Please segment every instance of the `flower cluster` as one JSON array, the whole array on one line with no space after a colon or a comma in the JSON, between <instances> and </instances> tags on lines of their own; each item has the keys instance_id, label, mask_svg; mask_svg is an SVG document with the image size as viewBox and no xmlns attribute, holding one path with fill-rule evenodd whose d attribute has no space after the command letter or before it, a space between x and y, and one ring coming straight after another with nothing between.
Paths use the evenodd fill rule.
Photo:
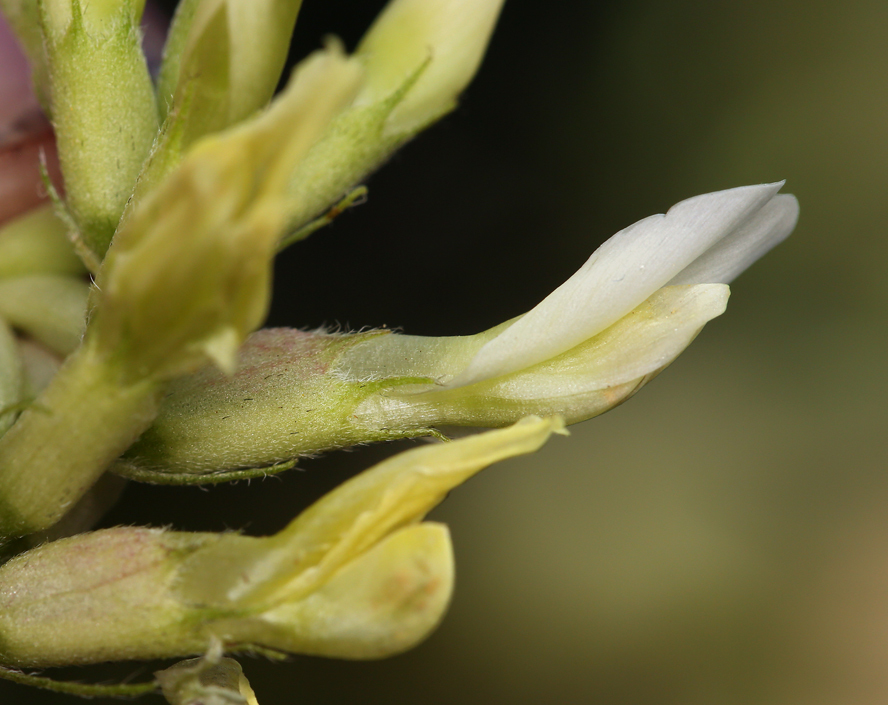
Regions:
<instances>
[{"instance_id":1,"label":"flower cluster","mask_svg":"<svg viewBox=\"0 0 888 705\"><path fill-rule=\"evenodd\" d=\"M622 403L671 362L726 305L731 280L794 230L799 206L777 183L742 187L693 197L615 234L569 280L524 315L471 337L425 338L376 330L353 333L260 329L269 306L271 266L276 253L320 228L364 191L360 182L394 151L452 109L480 64L504 0L392 0L350 56L335 38L299 63L276 97L300 0L182 0L169 30L158 74L151 76L139 29L145 0L0 0L0 7L30 60L35 93L53 126L65 189L50 188L53 203L0 226L0 548L0 677L30 678L9 669L207 654L156 675L169 702L256 702L238 666L222 653L256 648L350 658L377 658L411 648L439 623L453 590L453 555L446 527L422 519L450 490L490 463L538 449L552 434ZM442 434L452 425L496 429L460 440L426 446L396 456L342 485L271 537L121 527L88 532L124 478L175 484L216 482L283 470L303 455L361 443Z\"/></svg>"}]
</instances>

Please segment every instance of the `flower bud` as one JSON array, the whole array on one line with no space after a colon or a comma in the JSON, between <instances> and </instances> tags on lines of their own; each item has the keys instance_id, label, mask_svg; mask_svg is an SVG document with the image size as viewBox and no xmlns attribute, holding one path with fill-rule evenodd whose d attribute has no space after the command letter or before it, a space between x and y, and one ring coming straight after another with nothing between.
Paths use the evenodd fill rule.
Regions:
<instances>
[{"instance_id":1,"label":"flower bud","mask_svg":"<svg viewBox=\"0 0 888 705\"><path fill-rule=\"evenodd\" d=\"M170 589L176 575L176 564L202 546L220 540L216 535L173 533L155 529L118 528L80 535L46 544L13 558L0 568L0 660L6 665L30 666L57 664L77 664L138 657L151 643L163 641L163 630L176 628L187 616L187 607L170 598Z\"/></svg>"},{"instance_id":2,"label":"flower bud","mask_svg":"<svg viewBox=\"0 0 888 705\"><path fill-rule=\"evenodd\" d=\"M298 228L336 202L350 189L409 139L454 108L458 97L476 74L504 0L391 0L362 40L355 55L366 67L366 79L351 108L341 115L294 175L291 190L292 211L290 215L291 230Z\"/></svg>"},{"instance_id":3,"label":"flower bud","mask_svg":"<svg viewBox=\"0 0 888 705\"><path fill-rule=\"evenodd\" d=\"M158 82L158 99L162 115L174 114L174 119L184 123L176 129L182 130L181 148L185 149L199 137L224 129L245 119L267 104L274 92L286 60L292 32L302 0L185 0L178 7L170 29Z\"/></svg>"},{"instance_id":4,"label":"flower bud","mask_svg":"<svg viewBox=\"0 0 888 705\"><path fill-rule=\"evenodd\" d=\"M598 249L575 275L527 314L475 336L430 338L375 331L346 335L279 330L259 331L242 349L239 371L228 381L209 369L174 383L154 424L113 468L124 475L154 482L213 481L283 469L288 458L346 445L433 433L440 426L492 427L506 425L527 414L562 415L570 424L595 416L624 401L680 354L708 321L724 312L729 292L726 283L791 232L799 209L794 197L775 195L781 184L739 188L697 197L680 203L664 215L647 218L617 234Z\"/></svg>"},{"instance_id":5,"label":"flower bud","mask_svg":"<svg viewBox=\"0 0 888 705\"><path fill-rule=\"evenodd\" d=\"M41 22L46 52L49 79L50 111L54 124L60 161L66 184L66 205L80 229L79 236L99 261L103 257L155 138L159 123L153 86L141 48L138 24L144 0L45 0L41 5Z\"/></svg>"},{"instance_id":6,"label":"flower bud","mask_svg":"<svg viewBox=\"0 0 888 705\"><path fill-rule=\"evenodd\" d=\"M108 660L177 657L202 652L217 639L229 650L262 647L292 652L352 658L378 658L411 648L439 623L453 588L453 558L447 528L421 520L449 491L491 463L538 449L552 434L564 431L561 420L530 418L514 426L454 442L421 447L396 456L350 480L314 504L279 533L264 539L231 534L189 534L137 528L115 528L52 542L15 557L0 567L0 663L20 667L89 663Z\"/></svg>"},{"instance_id":7,"label":"flower bud","mask_svg":"<svg viewBox=\"0 0 888 705\"><path fill-rule=\"evenodd\" d=\"M297 71L283 95L263 114L233 129L204 139L194 146L180 166L134 209L115 239L98 280L97 304L90 331L104 350L121 352L138 375L169 379L210 359L230 371L237 348L245 335L262 323L267 309L272 258L284 225L285 207L282 198L290 172L342 106L351 100L361 69L334 50L317 53Z\"/></svg>"},{"instance_id":8,"label":"flower bud","mask_svg":"<svg viewBox=\"0 0 888 705\"><path fill-rule=\"evenodd\" d=\"M481 63L504 0L392 0L365 35L357 49L357 56L364 61L367 72L365 85L355 101L356 106L369 105L383 102L399 91L422 69L404 96L386 118L385 132L389 134L413 133L447 113L455 106L457 98L473 78Z\"/></svg>"}]
</instances>

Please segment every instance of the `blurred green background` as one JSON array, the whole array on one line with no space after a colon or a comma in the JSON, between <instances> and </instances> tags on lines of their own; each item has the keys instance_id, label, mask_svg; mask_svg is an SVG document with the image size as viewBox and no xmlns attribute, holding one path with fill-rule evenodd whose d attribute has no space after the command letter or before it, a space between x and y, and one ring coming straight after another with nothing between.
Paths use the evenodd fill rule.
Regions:
<instances>
[{"instance_id":1,"label":"blurred green background","mask_svg":"<svg viewBox=\"0 0 888 705\"><path fill-rule=\"evenodd\" d=\"M457 112L405 150L370 182L370 201L281 257L271 324L309 327L327 324L400 326L409 333L437 335L475 332L527 310L576 270L597 245L618 229L698 193L783 178L802 203L796 234L736 281L727 314L711 323L682 357L627 405L578 426L534 456L495 466L457 491L432 516L452 527L459 577L453 606L438 632L415 651L383 662L353 663L298 657L285 664L244 662L261 703L523 704L527 703L853 705L888 703L888 441L885 427L888 198L888 4L881 0L813 0L554 2L508 1L484 67ZM312 498L397 448L380 446L303 462L301 470L265 482L210 489L131 487L106 523L170 523L182 529L274 531ZM327 32L340 33L351 47L383 2L305 1L293 53L301 57ZM62 703L67 698L3 686L1 703Z\"/></svg>"}]
</instances>

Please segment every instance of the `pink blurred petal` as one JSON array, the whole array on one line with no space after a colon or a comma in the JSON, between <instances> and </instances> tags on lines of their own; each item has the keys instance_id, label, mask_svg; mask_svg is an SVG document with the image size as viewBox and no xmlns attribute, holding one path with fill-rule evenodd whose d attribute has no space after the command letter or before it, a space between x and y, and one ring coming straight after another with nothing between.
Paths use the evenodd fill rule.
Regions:
<instances>
[{"instance_id":1,"label":"pink blurred petal","mask_svg":"<svg viewBox=\"0 0 888 705\"><path fill-rule=\"evenodd\" d=\"M50 175L57 189L61 190L62 182L51 125L38 108L32 108L31 112L19 116L14 123L4 125L0 130L0 224L38 205L48 197L40 176L39 162L41 153L45 154Z\"/></svg>"},{"instance_id":2,"label":"pink blurred petal","mask_svg":"<svg viewBox=\"0 0 888 705\"><path fill-rule=\"evenodd\" d=\"M0 127L14 120L23 112L27 112L39 106L31 88L30 71L27 60L6 20L0 14L0 98Z\"/></svg>"},{"instance_id":3,"label":"pink blurred petal","mask_svg":"<svg viewBox=\"0 0 888 705\"><path fill-rule=\"evenodd\" d=\"M39 161L41 152L45 153L50 173L58 189L62 185L51 125L43 114L31 88L30 73L28 63L5 19L0 15L0 224L36 206L48 196L40 177Z\"/></svg>"}]
</instances>

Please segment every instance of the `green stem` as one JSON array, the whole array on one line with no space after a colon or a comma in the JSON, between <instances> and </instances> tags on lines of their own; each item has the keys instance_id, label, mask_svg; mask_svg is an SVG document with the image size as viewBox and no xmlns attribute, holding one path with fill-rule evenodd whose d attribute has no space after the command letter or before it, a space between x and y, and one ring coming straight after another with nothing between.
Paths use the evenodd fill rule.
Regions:
<instances>
[{"instance_id":1,"label":"green stem","mask_svg":"<svg viewBox=\"0 0 888 705\"><path fill-rule=\"evenodd\" d=\"M133 697L157 691L157 684L153 681L145 683L112 685L92 684L64 681L59 681L49 678L27 674L0 666L0 678L21 684L63 693L80 696L85 698L102 697Z\"/></svg>"},{"instance_id":2,"label":"green stem","mask_svg":"<svg viewBox=\"0 0 888 705\"><path fill-rule=\"evenodd\" d=\"M68 359L51 383L31 407L24 412L13 427L0 440L0 536L21 536L50 527L89 490L102 473L148 426L156 415L164 386L156 381L128 380L119 367L100 355L87 342Z\"/></svg>"}]
</instances>

